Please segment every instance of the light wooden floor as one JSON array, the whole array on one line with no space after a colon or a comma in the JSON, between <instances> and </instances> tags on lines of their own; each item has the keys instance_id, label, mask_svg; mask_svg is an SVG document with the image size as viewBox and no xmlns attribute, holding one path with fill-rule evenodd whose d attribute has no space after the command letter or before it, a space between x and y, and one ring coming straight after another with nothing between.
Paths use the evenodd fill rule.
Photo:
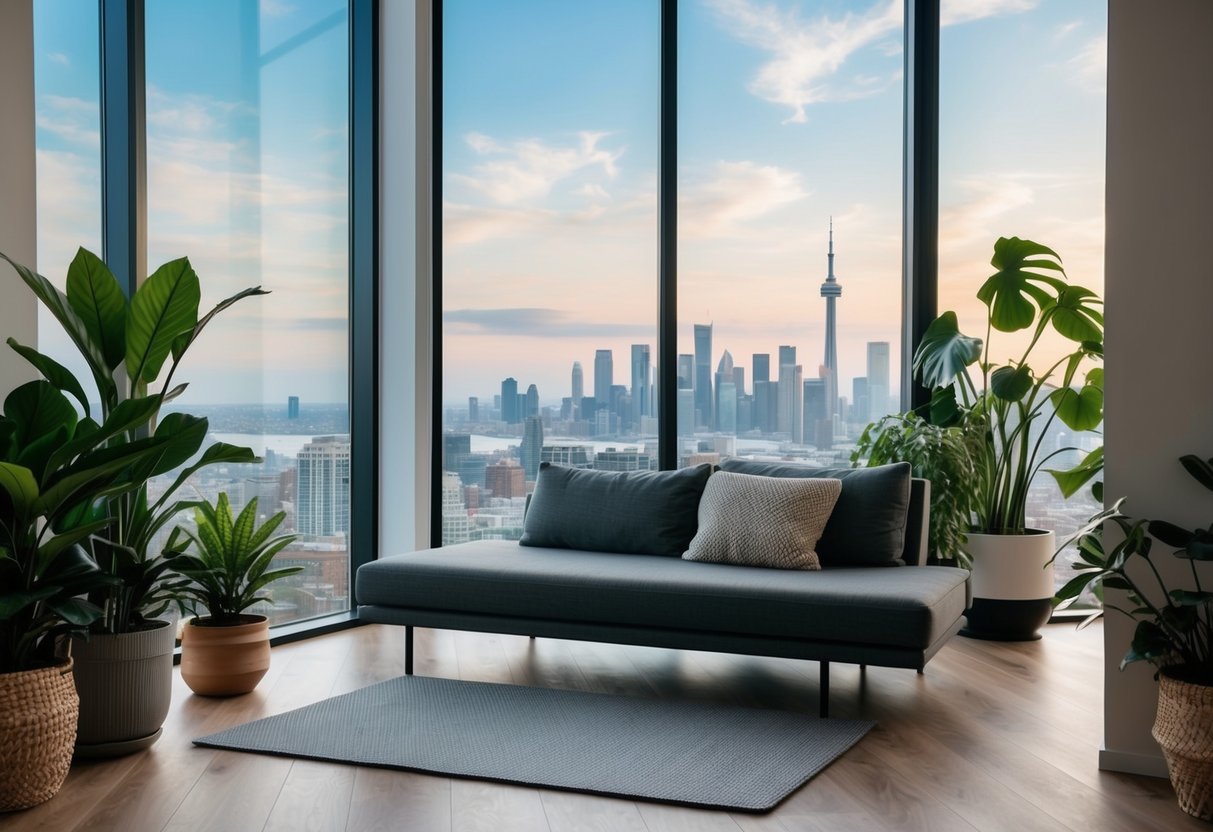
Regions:
<instances>
[{"instance_id":1,"label":"light wooden floor","mask_svg":"<svg viewBox=\"0 0 1213 832\"><path fill-rule=\"evenodd\" d=\"M31 830L150 832L154 830L409 830L520 830L777 831L820 830L1077 830L1158 830L1209 829L1178 811L1166 781L1099 772L1096 763L1101 734L1101 630L1051 624L1041 642L1009 645L954 638L919 677L912 671L833 665L833 715L873 718L880 724L860 743L767 816L718 812L441 777L194 748L190 738L403 674L403 628L370 626L274 649L272 669L257 691L240 699L216 700L192 696L179 680L163 739L149 751L119 760L76 764L59 796L38 808L0 818L4 832ZM454 678L580 689L629 695L689 698L815 712L818 703L815 663L440 631L417 630L417 673Z\"/></svg>"}]
</instances>

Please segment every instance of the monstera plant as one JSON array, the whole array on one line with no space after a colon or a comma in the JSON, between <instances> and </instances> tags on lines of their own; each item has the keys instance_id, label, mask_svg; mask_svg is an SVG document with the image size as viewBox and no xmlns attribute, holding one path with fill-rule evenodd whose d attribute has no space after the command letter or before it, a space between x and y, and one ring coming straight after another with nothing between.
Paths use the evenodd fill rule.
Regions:
<instances>
[{"instance_id":1,"label":"monstera plant","mask_svg":"<svg viewBox=\"0 0 1213 832\"><path fill-rule=\"evenodd\" d=\"M1078 449L1067 447L1045 452L1045 437L1057 421L1076 432L1095 430L1103 422L1103 306L1095 291L1068 282L1058 253L1038 242L1012 237L996 241L991 262L996 271L982 282L975 295L987 307L985 339L961 333L956 312L946 311L929 326L914 355L913 372L932 393L929 420L936 425L959 425L977 433L972 490L975 523L967 541L974 565L973 585L974 605L969 612L969 636L1013 639L1032 638L1051 612L1053 535L1026 528L1026 511L1030 485L1053 458ZM1087 454L1074 468L1050 471L1067 495L1076 492L1102 469L1102 449ZM992 335L1019 333L1018 344L994 349ZM1039 360L1058 341L1064 347Z\"/></svg>"},{"instance_id":2,"label":"monstera plant","mask_svg":"<svg viewBox=\"0 0 1213 832\"><path fill-rule=\"evenodd\" d=\"M154 439L157 452L130 462L123 475L129 487L81 503L61 521L65 528L89 528L92 533L80 539L109 581L88 596L102 613L91 626L94 636L131 636L125 643L94 637L76 650L76 681L82 700L77 753L101 755L111 750L136 751L142 738L153 742L168 709L174 632L166 621L157 621L186 583L169 570L168 560L154 547L158 532L197 501L176 499L177 492L192 474L212 464L258 462L251 449L217 442L201 451L209 428L207 419L177 412L162 413L163 406L185 392L187 385L174 379L180 362L215 316L246 297L266 294L257 286L228 297L200 317L200 281L186 257L171 261L151 272L128 299L114 273L94 254L81 248L69 266L63 292L41 275L1 254L57 321L83 359L92 378L92 392L60 363L10 338L7 344L38 370L48 384L75 400L85 425L109 424L113 416L137 406L146 409L145 418L107 437L106 450L112 454ZM109 715L132 712L130 704L120 698L136 690L150 702L133 725L115 723ZM146 487L149 480L179 471L169 486L153 500Z\"/></svg>"}]
</instances>

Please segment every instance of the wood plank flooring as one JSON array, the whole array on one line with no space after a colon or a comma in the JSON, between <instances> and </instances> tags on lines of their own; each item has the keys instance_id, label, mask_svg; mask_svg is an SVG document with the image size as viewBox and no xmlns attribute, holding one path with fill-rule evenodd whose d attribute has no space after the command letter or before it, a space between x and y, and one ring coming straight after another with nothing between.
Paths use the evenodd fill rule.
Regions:
<instances>
[{"instance_id":1,"label":"wood plank flooring","mask_svg":"<svg viewBox=\"0 0 1213 832\"><path fill-rule=\"evenodd\" d=\"M1100 772L1096 763L1102 728L1101 631L1051 624L1040 643L1002 644L954 638L919 677L912 671L836 665L832 668L832 711L835 716L873 718L879 725L863 741L768 815L710 811L492 783L195 748L190 738L403 674L403 628L369 626L273 649L273 667L257 691L245 697L217 700L193 696L177 677L172 710L161 741L145 753L113 761L76 763L58 797L24 813L0 815L0 829L95 832L240 832L254 830L497 832L775 832L1009 830L1128 832L1209 828L1178 811L1167 781ZM817 664L808 662L418 629L416 667L417 674L651 697L672 697L814 712L817 706Z\"/></svg>"}]
</instances>

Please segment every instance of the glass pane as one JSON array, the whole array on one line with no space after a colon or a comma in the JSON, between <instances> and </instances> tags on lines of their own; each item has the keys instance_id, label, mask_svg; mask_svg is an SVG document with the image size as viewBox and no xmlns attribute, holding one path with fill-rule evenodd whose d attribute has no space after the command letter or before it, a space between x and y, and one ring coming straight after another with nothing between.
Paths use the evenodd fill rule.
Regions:
<instances>
[{"instance_id":1,"label":"glass pane","mask_svg":"<svg viewBox=\"0 0 1213 832\"><path fill-rule=\"evenodd\" d=\"M682 465L736 456L780 458L847 466L854 440L867 422L898 409L901 311L902 21L901 3L824 1L763 3L684 0L679 7L679 456Z\"/></svg>"},{"instance_id":2,"label":"glass pane","mask_svg":"<svg viewBox=\"0 0 1213 832\"><path fill-rule=\"evenodd\" d=\"M348 229L348 4L339 0L294 0L290 3L192 1L148 4L146 19L148 268L187 255L202 281L202 310L247 287L261 285L273 294L242 301L214 319L181 364L177 376L191 386L171 407L210 418L210 439L250 446L265 459L261 465L212 466L199 472L188 487L190 496L211 499L226 491L236 510L256 497L261 518L285 511L284 529L301 535L274 563L305 566L305 571L270 586L273 624L349 608Z\"/></svg>"},{"instance_id":3,"label":"glass pane","mask_svg":"<svg viewBox=\"0 0 1213 832\"><path fill-rule=\"evenodd\" d=\"M37 271L63 290L68 266L80 246L101 253L101 185L99 21L95 5L88 15L75 0L38 0L34 4L35 124L37 195ZM78 379L90 379L88 367L53 316L39 303L38 344L33 346L68 367Z\"/></svg>"},{"instance_id":4,"label":"glass pane","mask_svg":"<svg viewBox=\"0 0 1213 832\"><path fill-rule=\"evenodd\" d=\"M443 7L443 329L444 477L442 493L444 543L520 536L523 504L542 460L588 467L657 467L656 414L653 397L657 311L657 238L656 185L659 138L659 4L646 0L590 4L557 0L448 0Z\"/></svg>"},{"instance_id":5,"label":"glass pane","mask_svg":"<svg viewBox=\"0 0 1213 832\"><path fill-rule=\"evenodd\" d=\"M974 297L977 290L991 272L990 260L996 238L1016 236L1046 244L1061 255L1069 281L1103 294L1105 106L1107 3L1102 0L1046 0L994 13L946 16L941 34L940 263L940 310L957 310L961 331L985 338L986 307ZM1059 543L1099 507L1087 488L1065 501L1051 476L1042 473L1034 482L1027 505L1028 525L1056 531ZM1052 459L1046 467L1070 467L1084 453L1102 444L1102 431L1074 434L1056 421L1042 443L1042 455L1067 447L1079 448ZM1051 332L1034 348L1030 365L1040 373L1073 348ZM1021 354L1028 344L1025 336L994 332L991 337L997 363ZM1058 557L1056 577L1059 586L1071 576L1068 556Z\"/></svg>"}]
</instances>

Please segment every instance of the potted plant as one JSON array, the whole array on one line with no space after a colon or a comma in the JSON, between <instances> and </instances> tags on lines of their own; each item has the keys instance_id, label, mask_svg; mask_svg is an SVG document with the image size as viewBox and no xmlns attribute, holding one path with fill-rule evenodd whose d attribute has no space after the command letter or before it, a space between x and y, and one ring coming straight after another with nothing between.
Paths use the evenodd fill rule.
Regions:
<instances>
[{"instance_id":1,"label":"potted plant","mask_svg":"<svg viewBox=\"0 0 1213 832\"><path fill-rule=\"evenodd\" d=\"M1102 423L1104 398L1102 369L1103 333L1101 302L1093 291L1067 282L1060 258L1050 247L1014 237L997 240L991 262L997 271L981 285L976 296L987 308L986 339L961 334L955 312L943 312L928 328L912 359L914 373L932 393L928 419L940 426L962 424L976 432L973 490L974 527L967 537L967 550L972 559L972 602L965 635L1002 640L1032 640L1051 614L1054 589L1051 560L1055 548L1053 532L1027 528L1026 509L1030 485L1049 460L1074 447L1042 453L1042 440L1057 419L1074 431L1094 430ZM1074 492L1099 472L1103 453L1095 451L1072 469L1052 471L1067 494ZM997 364L990 339L993 332L1018 333L1026 344L1019 355ZM1033 367L1034 354L1049 331L1066 343L1066 352Z\"/></svg>"},{"instance_id":2,"label":"potted plant","mask_svg":"<svg viewBox=\"0 0 1213 832\"><path fill-rule=\"evenodd\" d=\"M111 445L112 438L145 422L151 404L145 399L133 400L100 424L89 418L81 418L63 393L47 380L23 383L7 395L0 421L0 760L0 812L29 807L52 797L61 785L70 765L77 726L78 703L67 639L86 635L88 626L101 617L102 609L82 596L114 583L98 566L84 546L108 527L105 521L79 521L96 501L128 493L140 484L129 476L132 470L165 451L166 439L152 436L127 444ZM47 363L52 375L58 375L59 365Z\"/></svg>"},{"instance_id":3,"label":"potted plant","mask_svg":"<svg viewBox=\"0 0 1213 832\"><path fill-rule=\"evenodd\" d=\"M876 466L897 462L910 462L913 476L930 480L930 508L927 546L929 562L969 568L966 534L970 528L975 493L973 486L976 476L974 444L976 433L963 425L937 426L913 412L886 416L866 426L858 439L851 457L852 465Z\"/></svg>"},{"instance_id":4,"label":"potted plant","mask_svg":"<svg viewBox=\"0 0 1213 832\"><path fill-rule=\"evenodd\" d=\"M271 599L261 591L271 582L303 570L301 566L269 569L275 556L298 537L292 534L270 537L285 518L285 512L279 512L257 527L257 498L253 498L234 520L227 494L221 492L215 505L202 502L195 509L196 530L187 532L178 526L169 545L172 567L192 582L183 590L187 605L194 614L203 611L207 614L187 620L182 632L181 676L195 693L216 696L240 695L252 691L269 669L270 655L267 616L244 612L257 603ZM184 538L191 547L176 546Z\"/></svg>"},{"instance_id":5,"label":"potted plant","mask_svg":"<svg viewBox=\"0 0 1213 832\"><path fill-rule=\"evenodd\" d=\"M114 275L99 258L82 247L68 268L65 293L31 270L3 256L59 323L83 358L92 377L101 421L139 406L141 418L107 440L111 449L138 444L146 435L158 438L160 452L133 465L127 474L134 487L92 503L66 522L97 527L98 533L87 541L96 562L113 580L89 596L104 613L91 626L93 637L75 650L75 681L81 698L77 756L113 756L146 747L157 740L171 700L174 627L158 617L167 610L180 583L156 548L157 536L172 519L195 502L174 500L175 493L195 471L212 464L257 462L252 450L216 442L198 457L209 428L207 420L182 413L161 414L162 407L185 391L187 384L172 383L179 362L213 317L242 298L264 293L258 286L235 294L199 318L200 281L185 257L157 268L128 300ZM87 419L92 417L90 398L81 382L65 368L30 347L9 339L9 346L29 361L50 383L75 399ZM186 466L158 499L149 500L147 482Z\"/></svg>"},{"instance_id":6,"label":"potted plant","mask_svg":"<svg viewBox=\"0 0 1213 832\"><path fill-rule=\"evenodd\" d=\"M1154 677L1160 681L1158 711L1153 733L1164 753L1181 809L1204 820L1213 820L1213 591L1204 590L1197 562L1213 562L1213 527L1189 530L1166 521L1135 519L1122 512L1123 498L1108 509L1093 516L1068 543L1077 543L1076 576L1058 591L1055 601L1062 607L1070 605L1089 588L1103 605L1138 622L1130 646L1120 663L1121 670L1135 661L1147 661L1158 669ZM1191 586L1170 588L1152 558L1155 540L1170 548L1175 557L1187 562L1191 576ZM1187 454L1179 459L1189 474L1206 489L1213 490L1213 461ZM1103 530L1110 525L1117 529L1119 542L1107 549ZM1104 589L1124 591L1125 605L1107 599ZM1089 616L1084 625L1102 614L1102 609Z\"/></svg>"}]
</instances>

